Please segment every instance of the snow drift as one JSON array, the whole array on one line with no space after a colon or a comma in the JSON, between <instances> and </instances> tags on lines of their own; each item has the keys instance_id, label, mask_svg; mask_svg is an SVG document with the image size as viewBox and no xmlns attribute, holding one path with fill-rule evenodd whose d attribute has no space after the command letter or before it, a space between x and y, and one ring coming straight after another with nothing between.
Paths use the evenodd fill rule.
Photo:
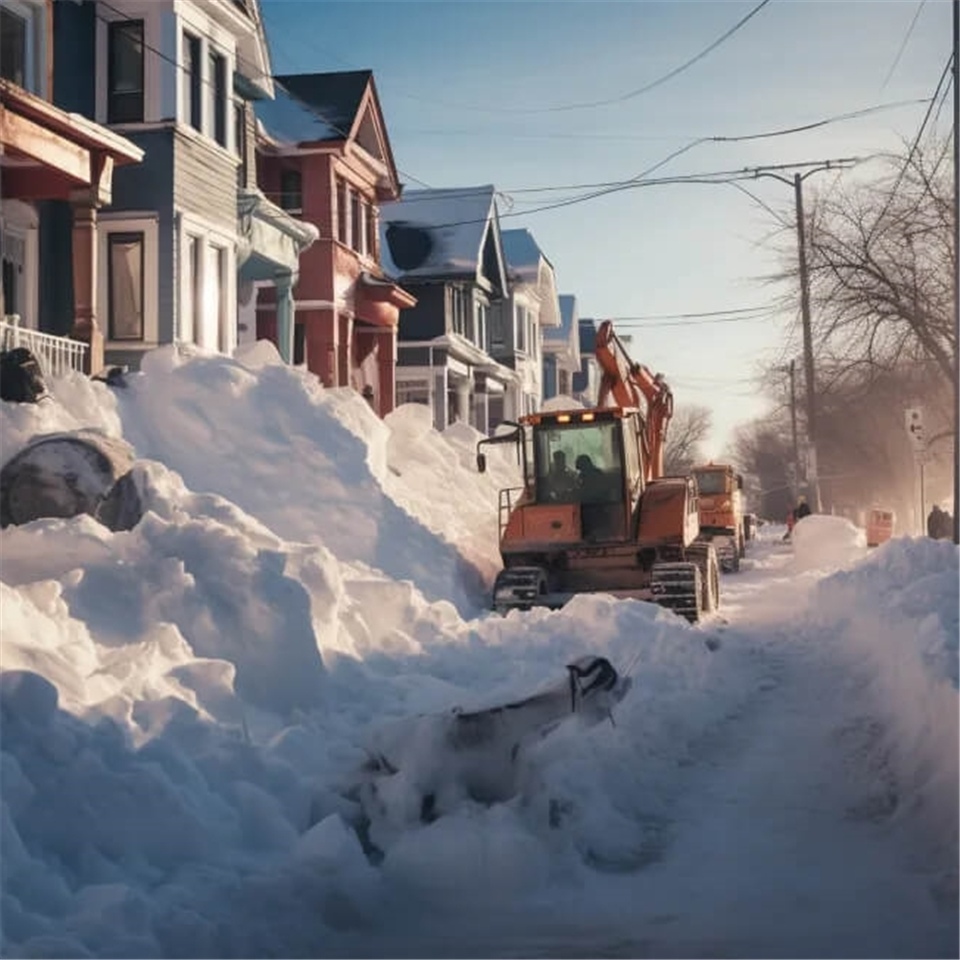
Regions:
<instances>
[{"instance_id":1,"label":"snow drift","mask_svg":"<svg viewBox=\"0 0 960 960\"><path fill-rule=\"evenodd\" d=\"M238 361L163 348L117 391L77 377L52 384L54 398L37 406L0 405L4 458L40 433L95 428L134 446L133 474L146 516L130 531L111 532L88 516L35 521L0 533L2 792L0 811L2 944L4 956L312 956L384 953L400 928L460 931L502 923L517 934L538 910L574 923L616 916L629 925L648 922L645 871L663 860L677 831L677 802L724 729L766 695L784 631L709 623L695 627L651 604L582 595L563 609L495 617L483 611L485 579L496 566L496 490L517 482L516 465L492 450L487 474L474 471L474 432L460 425L438 435L420 408L400 408L383 423L350 392L328 391L259 348ZM955 793L957 551L949 544L899 539L809 587L814 592L796 627L829 670L854 665L862 682L853 705L881 725L872 754L896 780L900 816L922 807L941 831ZM373 747L418 718L507 704L553 685L564 666L587 654L605 658L634 683L607 723L561 725L526 751L523 789L492 805L458 793L432 823L404 817L408 793L387 797L386 824L398 824L376 866L367 855L361 806L349 788ZM428 733L404 742L404 762L421 774L438 772ZM872 628L861 630L856 611L876 612ZM948 885L943 853L929 855Z\"/></svg>"}]
</instances>

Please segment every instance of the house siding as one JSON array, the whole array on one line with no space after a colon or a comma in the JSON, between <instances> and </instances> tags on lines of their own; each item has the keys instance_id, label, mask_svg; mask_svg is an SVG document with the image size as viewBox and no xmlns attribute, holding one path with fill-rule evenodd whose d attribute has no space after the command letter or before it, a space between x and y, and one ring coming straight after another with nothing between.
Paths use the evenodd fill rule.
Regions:
<instances>
[{"instance_id":1,"label":"house siding","mask_svg":"<svg viewBox=\"0 0 960 960\"><path fill-rule=\"evenodd\" d=\"M237 220L236 159L219 148L180 130L174 131L173 200L174 205L223 228L230 234L235 234Z\"/></svg>"},{"instance_id":2,"label":"house siding","mask_svg":"<svg viewBox=\"0 0 960 960\"><path fill-rule=\"evenodd\" d=\"M446 286L442 284L417 284L403 283L404 288L417 298L417 306L401 311L398 336L400 342L432 339L446 334Z\"/></svg>"}]
</instances>

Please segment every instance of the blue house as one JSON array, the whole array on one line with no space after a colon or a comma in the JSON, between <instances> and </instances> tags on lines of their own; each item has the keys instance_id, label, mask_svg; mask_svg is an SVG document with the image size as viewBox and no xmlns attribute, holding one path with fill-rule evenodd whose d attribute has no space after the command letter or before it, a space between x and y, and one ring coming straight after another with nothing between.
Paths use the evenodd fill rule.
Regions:
<instances>
[{"instance_id":1,"label":"blue house","mask_svg":"<svg viewBox=\"0 0 960 960\"><path fill-rule=\"evenodd\" d=\"M164 343L192 344L205 350L231 352L237 344L238 289L248 292L256 280L273 279L288 298L301 250L315 239L315 230L289 216L257 192L251 100L274 96L269 55L257 0L64 0L54 4L55 104L103 123L131 140L145 152L141 164L116 171L111 204L98 213L100 268L96 294L97 314L105 339L106 362L136 367L145 351ZM63 281L62 231L53 230L49 249L41 252L41 273ZM42 323L51 330L63 329L66 295L53 294L41 308ZM63 205L52 204L43 214L51 224L66 223Z\"/></svg>"}]
</instances>

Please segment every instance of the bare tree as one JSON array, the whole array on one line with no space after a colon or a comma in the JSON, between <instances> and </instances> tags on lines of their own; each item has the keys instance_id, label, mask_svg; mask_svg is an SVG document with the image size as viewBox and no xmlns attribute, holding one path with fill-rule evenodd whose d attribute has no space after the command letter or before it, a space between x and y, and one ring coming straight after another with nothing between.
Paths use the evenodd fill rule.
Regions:
<instances>
[{"instance_id":1,"label":"bare tree","mask_svg":"<svg viewBox=\"0 0 960 960\"><path fill-rule=\"evenodd\" d=\"M701 445L708 437L712 428L712 420L709 408L699 405L677 406L668 430L664 456L665 465L664 470L669 475L677 475L687 473L692 466L702 459Z\"/></svg>"}]
</instances>

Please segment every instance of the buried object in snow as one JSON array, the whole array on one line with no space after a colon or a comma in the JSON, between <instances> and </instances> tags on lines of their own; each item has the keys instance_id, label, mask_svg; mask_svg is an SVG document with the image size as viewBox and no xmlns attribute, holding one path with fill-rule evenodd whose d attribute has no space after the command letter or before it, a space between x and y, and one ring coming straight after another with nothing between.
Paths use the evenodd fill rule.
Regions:
<instances>
[{"instance_id":1,"label":"buried object in snow","mask_svg":"<svg viewBox=\"0 0 960 960\"><path fill-rule=\"evenodd\" d=\"M22 524L45 517L71 517L87 513L112 530L129 530L141 519L143 508L131 472L134 460L133 450L124 442L87 429L72 433L51 434L35 439L5 464L0 472L0 527Z\"/></svg>"},{"instance_id":2,"label":"buried object in snow","mask_svg":"<svg viewBox=\"0 0 960 960\"><path fill-rule=\"evenodd\" d=\"M571 716L590 726L612 717L612 708L623 699L633 683L629 677L622 677L605 657L587 655L566 666L567 677L543 691L519 701L470 712L459 711L407 718L380 731L368 750L369 758L349 794L361 804L365 832L377 849L416 823L429 823L467 801L488 804L504 802L523 790L528 771L523 750L544 738Z\"/></svg>"}]
</instances>

